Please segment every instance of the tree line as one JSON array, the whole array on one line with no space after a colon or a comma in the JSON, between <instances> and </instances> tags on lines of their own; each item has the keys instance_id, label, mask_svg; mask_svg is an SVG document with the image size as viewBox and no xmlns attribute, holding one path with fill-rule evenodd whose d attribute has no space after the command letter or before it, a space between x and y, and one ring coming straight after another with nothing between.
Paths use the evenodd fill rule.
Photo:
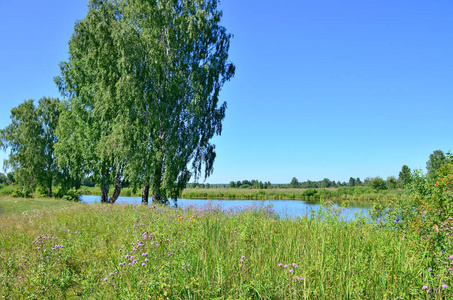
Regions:
<instances>
[{"instance_id":1,"label":"tree line","mask_svg":"<svg viewBox=\"0 0 453 300\"><path fill-rule=\"evenodd\" d=\"M256 180L244 180L232 181L228 184L218 184L188 183L186 188L242 188L259 189L282 188L296 188L313 189L328 188L351 187L359 186L370 187L375 190L398 189L396 188L404 189L412 180L412 171L407 165L403 165L398 177L390 176L385 180L378 176L373 178L369 177L365 178L363 181L359 178L350 177L348 182L337 181L326 178L320 181L313 181L309 180L301 182L295 177L287 184L272 184L268 181L263 183L262 181ZM437 171L448 162L447 156L445 154L442 150L436 150L430 155L426 165L427 172L426 176L428 181L433 182L437 181Z\"/></svg>"},{"instance_id":2,"label":"tree line","mask_svg":"<svg viewBox=\"0 0 453 300\"><path fill-rule=\"evenodd\" d=\"M153 201L166 203L169 198L176 199L191 178L208 177L212 172L216 155L215 146L210 141L213 136L221 134L227 102L220 103L219 94L224 84L234 76L235 66L227 60L231 35L219 24L222 16L217 0L195 1L89 0L87 16L75 24L74 33L69 41L69 60L60 63L61 74L54 79L64 100L42 98L35 107L33 100L28 100L11 111L12 124L1 131L1 147L11 153L5 165L13 170L18 184L30 190L45 186L50 197L53 193L53 187L58 185L63 191L79 185L86 177L101 187L101 202L115 202L125 181L142 191L142 202L147 204L151 188Z\"/></svg>"}]
</instances>

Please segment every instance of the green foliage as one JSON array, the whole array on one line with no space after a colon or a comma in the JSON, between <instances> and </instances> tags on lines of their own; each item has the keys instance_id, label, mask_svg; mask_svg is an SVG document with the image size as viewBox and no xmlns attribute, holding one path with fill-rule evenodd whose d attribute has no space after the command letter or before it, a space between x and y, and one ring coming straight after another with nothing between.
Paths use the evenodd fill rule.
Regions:
<instances>
[{"instance_id":1,"label":"green foliage","mask_svg":"<svg viewBox=\"0 0 453 300\"><path fill-rule=\"evenodd\" d=\"M409 167L407 165L403 165L402 169L399 174L398 181L398 183L399 187L403 188L411 182L411 171Z\"/></svg>"},{"instance_id":2,"label":"green foliage","mask_svg":"<svg viewBox=\"0 0 453 300\"><path fill-rule=\"evenodd\" d=\"M390 189L396 189L398 184L397 180L394 176L391 176L387 177L387 187Z\"/></svg>"},{"instance_id":3,"label":"green foliage","mask_svg":"<svg viewBox=\"0 0 453 300\"><path fill-rule=\"evenodd\" d=\"M18 194L17 193L17 192L19 189L19 187L14 185L5 185L7 186L2 186L0 190L0 195L12 195L14 193Z\"/></svg>"},{"instance_id":4,"label":"green foliage","mask_svg":"<svg viewBox=\"0 0 453 300\"><path fill-rule=\"evenodd\" d=\"M2 146L5 150L9 147L10 151L9 159L5 162L5 168L11 168L15 174L7 173L7 183L16 182L22 187L25 194L28 195L30 191L34 191L38 186L47 189L48 196L52 196L52 187L57 183L64 186L68 175L64 171L60 171L54 159L54 145L56 141L55 130L58 124L60 114L64 108L62 104L58 99L46 98L44 97L39 100L37 108L33 103L33 100L29 100L12 109L11 114L12 123L0 132Z\"/></svg>"},{"instance_id":5,"label":"green foliage","mask_svg":"<svg viewBox=\"0 0 453 300\"><path fill-rule=\"evenodd\" d=\"M426 164L426 168L428 172L427 175L428 180L430 180L430 182L435 182L437 179L437 170L439 170L448 160L443 151L441 150L437 150L430 154L429 159Z\"/></svg>"},{"instance_id":6,"label":"green foliage","mask_svg":"<svg viewBox=\"0 0 453 300\"><path fill-rule=\"evenodd\" d=\"M7 176L5 174L1 173L0 174L0 184L7 184Z\"/></svg>"},{"instance_id":7,"label":"green foliage","mask_svg":"<svg viewBox=\"0 0 453 300\"><path fill-rule=\"evenodd\" d=\"M445 257L444 253L449 255L453 253L453 242L450 235L453 225L453 196L452 192L453 186L453 157L448 153L442 166L437 169L436 174L437 181L433 183L429 178L417 170L413 172L410 184L407 185L407 191L405 197L393 203L387 208L381 208L375 216L387 219L386 228L397 228L399 232L415 243L423 244L427 245L426 256L431 259L432 268L444 268Z\"/></svg>"},{"instance_id":8,"label":"green foliage","mask_svg":"<svg viewBox=\"0 0 453 300\"><path fill-rule=\"evenodd\" d=\"M68 97L68 110L62 117L58 132L62 139L56 146L59 162L81 178L88 175L102 188L104 201L110 185L115 184L114 195L118 195L124 180L131 182L134 188L143 187L144 192L151 186L154 200L164 202L169 198L177 198L192 175L198 180L204 166L205 178L211 174L215 157L215 146L209 142L214 135L220 135L227 103L219 103L219 93L224 83L234 75L234 65L227 61L230 36L220 24L221 13L217 8L217 1L175 1L97 1L91 0L86 18L76 23L74 34L69 42L69 61L61 63L61 76L55 79L61 92Z\"/></svg>"},{"instance_id":9,"label":"green foliage","mask_svg":"<svg viewBox=\"0 0 453 300\"><path fill-rule=\"evenodd\" d=\"M370 186L374 189L378 191L381 190L385 190L387 189L387 185L385 181L380 177L379 176L374 178L373 178L370 183Z\"/></svg>"},{"instance_id":10,"label":"green foliage","mask_svg":"<svg viewBox=\"0 0 453 300\"><path fill-rule=\"evenodd\" d=\"M293 177L289 185L290 188L298 188L299 186L299 180L298 182L297 178Z\"/></svg>"}]
</instances>

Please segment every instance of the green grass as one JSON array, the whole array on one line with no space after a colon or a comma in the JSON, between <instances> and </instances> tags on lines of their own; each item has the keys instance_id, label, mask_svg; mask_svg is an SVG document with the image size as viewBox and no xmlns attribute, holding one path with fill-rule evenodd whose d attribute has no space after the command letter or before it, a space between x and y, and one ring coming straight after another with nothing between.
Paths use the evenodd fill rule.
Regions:
<instances>
[{"instance_id":1,"label":"green grass","mask_svg":"<svg viewBox=\"0 0 453 300\"><path fill-rule=\"evenodd\" d=\"M44 198L36 198L32 199L28 198L20 198L3 195L0 195L0 216L3 214L21 214L29 212L34 210L45 209L56 209L64 207L72 206L76 203L60 199Z\"/></svg>"},{"instance_id":2,"label":"green grass","mask_svg":"<svg viewBox=\"0 0 453 300\"><path fill-rule=\"evenodd\" d=\"M0 296L7 299L222 299L394 299L425 298L426 292L422 290L422 285L440 289L438 294L430 293L436 299L451 299L451 288L441 289L443 282L452 287L448 271L434 267L432 275L427 270L430 265L425 258L423 244L412 244L393 231L384 231L365 223L361 218L349 223L336 219L333 213L301 218L294 220L278 219L266 208L250 208L241 212L222 212L214 206L207 206L199 210L192 209L178 210L160 206L92 205L66 202L59 208L31 210L25 215L16 214L25 208L11 209L0 217ZM135 256L131 261L125 255ZM46 205L52 206L50 199Z\"/></svg>"}]
</instances>

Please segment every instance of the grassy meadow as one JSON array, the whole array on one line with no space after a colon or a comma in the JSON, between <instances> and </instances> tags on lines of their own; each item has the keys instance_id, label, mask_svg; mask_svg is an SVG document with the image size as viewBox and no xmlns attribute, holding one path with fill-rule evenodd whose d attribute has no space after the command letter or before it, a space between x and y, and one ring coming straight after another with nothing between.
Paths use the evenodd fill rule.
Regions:
<instances>
[{"instance_id":1,"label":"grassy meadow","mask_svg":"<svg viewBox=\"0 0 453 300\"><path fill-rule=\"evenodd\" d=\"M248 207L241 210L222 211L219 207L211 205L198 208L175 209L163 206L142 206L75 203L63 200L35 199L42 204L37 206L29 199L1 197L0 202L0 299L285 299L452 299L452 285L448 270L430 265L430 261L425 258L426 247L420 243L415 244L403 238L394 231L380 229L359 217L353 222L343 221L332 206L326 213L295 219L281 219L274 214L271 207ZM55 206L54 201L62 203ZM450 254L445 252L446 260Z\"/></svg>"}]
</instances>

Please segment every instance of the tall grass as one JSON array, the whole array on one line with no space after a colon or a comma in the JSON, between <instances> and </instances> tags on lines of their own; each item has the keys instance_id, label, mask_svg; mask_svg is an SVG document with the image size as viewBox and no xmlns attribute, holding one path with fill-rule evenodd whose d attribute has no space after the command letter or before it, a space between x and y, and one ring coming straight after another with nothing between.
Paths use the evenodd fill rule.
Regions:
<instances>
[{"instance_id":1,"label":"tall grass","mask_svg":"<svg viewBox=\"0 0 453 300\"><path fill-rule=\"evenodd\" d=\"M451 288L441 289L442 284L450 285L442 268L428 273L429 263L424 257L425 247L421 244L415 245L399 237L396 231L379 229L359 218L352 222L343 221L332 208L319 214L295 219L279 219L269 207L249 207L242 210L223 211L217 206L209 205L199 208L174 209L162 206L94 205L76 203L68 207L54 210L42 210L20 216L4 214L0 219L0 296L9 299L61 299L65 298L116 299L391 299L424 298L431 294L435 298L452 298ZM421 288L424 284L430 289L430 294Z\"/></svg>"}]
</instances>

